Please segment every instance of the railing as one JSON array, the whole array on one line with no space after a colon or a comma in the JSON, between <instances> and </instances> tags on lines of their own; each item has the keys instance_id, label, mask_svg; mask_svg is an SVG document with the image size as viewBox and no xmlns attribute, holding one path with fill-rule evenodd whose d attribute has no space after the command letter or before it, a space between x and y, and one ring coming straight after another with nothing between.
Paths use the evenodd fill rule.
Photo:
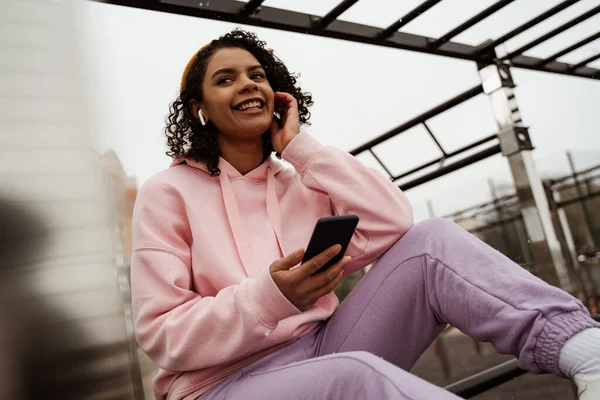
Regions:
<instances>
[{"instance_id":1,"label":"railing","mask_svg":"<svg viewBox=\"0 0 600 400\"><path fill-rule=\"evenodd\" d=\"M518 367L518 361L514 359L488 369L452 384L445 387L445 389L465 399L471 398L527 373L528 372ZM595 320L600 322L600 313L592 316Z\"/></svg>"},{"instance_id":2,"label":"railing","mask_svg":"<svg viewBox=\"0 0 600 400\"><path fill-rule=\"evenodd\" d=\"M502 384L527 372L518 367L518 361L515 359L503 363L459 381L445 387L445 389L463 398L468 399Z\"/></svg>"}]
</instances>

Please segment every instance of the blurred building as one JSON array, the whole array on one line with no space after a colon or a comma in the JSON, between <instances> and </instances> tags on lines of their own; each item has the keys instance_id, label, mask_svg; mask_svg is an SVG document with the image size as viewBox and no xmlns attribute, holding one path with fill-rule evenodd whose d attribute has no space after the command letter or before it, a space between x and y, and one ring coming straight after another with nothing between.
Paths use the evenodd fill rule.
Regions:
<instances>
[{"instance_id":1,"label":"blurred building","mask_svg":"<svg viewBox=\"0 0 600 400\"><path fill-rule=\"evenodd\" d=\"M129 291L130 289L129 272L132 244L132 236L131 228L134 203L137 195L137 182L135 178L128 177L119 159L114 151L110 150L101 156L101 168L107 189L107 199L111 216L112 228L111 233L115 254L115 261L117 268L117 274L119 285L124 296L124 300L129 301L130 297Z\"/></svg>"},{"instance_id":2,"label":"blurred building","mask_svg":"<svg viewBox=\"0 0 600 400\"><path fill-rule=\"evenodd\" d=\"M127 175L120 160L114 151L109 150L100 157L102 174L107 190L107 200L110 207L111 223L111 231L116 269L116 277L121 294L130 349L131 363L131 373L136 391L136 398L144 398L149 399L153 398L151 381L156 373L156 368L146 354L138 348L134 333L131 297L130 266L132 247L132 222L133 210L138 190L137 180Z\"/></svg>"},{"instance_id":3,"label":"blurred building","mask_svg":"<svg viewBox=\"0 0 600 400\"><path fill-rule=\"evenodd\" d=\"M127 325L122 300L115 277L116 266L110 233L114 230L97 160L89 147L90 128L81 58L78 51L82 34L78 29L80 20L75 1L38 1L0 0L2 27L0 34L0 103L0 192L1 200L0 231L6 233L0 260L0 278L12 292L2 291L3 298L0 302L0 328L11 331L12 337L0 339L0 399L136 399Z\"/></svg>"}]
</instances>

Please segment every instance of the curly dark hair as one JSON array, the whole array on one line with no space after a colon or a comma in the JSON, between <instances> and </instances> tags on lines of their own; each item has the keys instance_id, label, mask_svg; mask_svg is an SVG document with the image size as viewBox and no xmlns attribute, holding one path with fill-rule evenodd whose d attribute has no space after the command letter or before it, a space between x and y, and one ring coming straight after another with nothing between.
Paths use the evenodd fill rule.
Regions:
<instances>
[{"instance_id":1,"label":"curly dark hair","mask_svg":"<svg viewBox=\"0 0 600 400\"><path fill-rule=\"evenodd\" d=\"M198 53L185 82L185 86L177 98L170 106L170 112L166 119L166 126L164 131L169 149L166 154L173 158L185 157L205 163L210 174L214 176L220 173L218 166L219 158L221 154L217 139L217 129L210 121L204 126L194 117L189 102L194 99L201 102L203 97L202 88L202 83L210 57L219 49L226 48L241 48L246 50L254 56L265 70L266 77L273 91L290 93L295 97L298 103L299 118L301 124L309 124L310 113L308 109L313 103L311 94L302 92L300 87L296 85L299 75L290 73L282 61L274 55L273 50L265 47L266 42L259 40L254 33L236 29L211 42ZM270 139L270 134L268 130L263 135L263 153L265 159L274 152Z\"/></svg>"}]
</instances>

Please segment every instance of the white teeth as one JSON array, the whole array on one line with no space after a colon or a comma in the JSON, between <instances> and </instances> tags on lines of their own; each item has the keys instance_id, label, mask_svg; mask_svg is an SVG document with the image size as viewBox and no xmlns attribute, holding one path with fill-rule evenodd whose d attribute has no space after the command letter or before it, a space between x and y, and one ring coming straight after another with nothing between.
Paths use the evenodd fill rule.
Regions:
<instances>
[{"instance_id":1,"label":"white teeth","mask_svg":"<svg viewBox=\"0 0 600 400\"><path fill-rule=\"evenodd\" d=\"M261 108L261 104L260 101L252 101L241 104L237 107L236 108L243 111L249 108Z\"/></svg>"}]
</instances>

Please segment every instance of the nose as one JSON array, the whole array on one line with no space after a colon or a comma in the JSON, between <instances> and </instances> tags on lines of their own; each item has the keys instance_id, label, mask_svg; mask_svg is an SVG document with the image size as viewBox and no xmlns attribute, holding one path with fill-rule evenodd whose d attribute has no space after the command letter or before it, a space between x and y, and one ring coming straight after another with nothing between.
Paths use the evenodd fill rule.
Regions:
<instances>
[{"instance_id":1,"label":"nose","mask_svg":"<svg viewBox=\"0 0 600 400\"><path fill-rule=\"evenodd\" d=\"M241 84L239 91L239 93L245 93L249 92L256 91L258 90L258 86L256 82L249 77L245 77Z\"/></svg>"}]
</instances>

